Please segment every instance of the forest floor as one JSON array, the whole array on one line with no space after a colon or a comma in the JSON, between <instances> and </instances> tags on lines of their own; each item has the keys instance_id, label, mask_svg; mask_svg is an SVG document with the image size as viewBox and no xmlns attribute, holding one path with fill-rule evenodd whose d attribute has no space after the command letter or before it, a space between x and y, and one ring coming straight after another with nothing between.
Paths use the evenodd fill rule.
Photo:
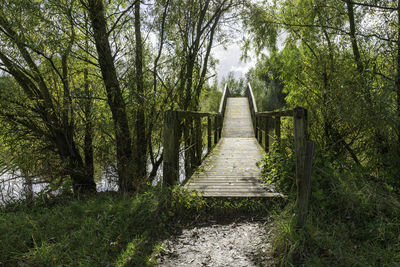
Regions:
<instances>
[{"instance_id":1,"label":"forest floor","mask_svg":"<svg viewBox=\"0 0 400 267\"><path fill-rule=\"evenodd\" d=\"M181 233L163 242L161 251L155 256L160 266L262 266L273 266L275 261L270 257L272 234L272 218L269 217L264 220L251 221L247 220L220 223L215 221L204 222L188 229L183 229Z\"/></svg>"}]
</instances>

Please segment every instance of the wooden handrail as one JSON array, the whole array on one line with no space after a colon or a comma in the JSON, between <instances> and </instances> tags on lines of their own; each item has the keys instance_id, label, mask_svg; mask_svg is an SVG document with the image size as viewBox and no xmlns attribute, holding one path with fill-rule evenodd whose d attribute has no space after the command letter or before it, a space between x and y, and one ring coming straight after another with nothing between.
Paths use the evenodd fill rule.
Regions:
<instances>
[{"instance_id":1,"label":"wooden handrail","mask_svg":"<svg viewBox=\"0 0 400 267\"><path fill-rule=\"evenodd\" d=\"M245 91L245 95L248 99L252 121L254 132L257 139L257 120L256 115L258 111L257 106L253 92L251 85L248 83Z\"/></svg>"},{"instance_id":2,"label":"wooden handrail","mask_svg":"<svg viewBox=\"0 0 400 267\"><path fill-rule=\"evenodd\" d=\"M258 111L257 106L253 92L252 88L250 84L251 83L248 83L245 91L245 95L249 100L250 108L253 113L257 113Z\"/></svg>"},{"instance_id":3,"label":"wooden handrail","mask_svg":"<svg viewBox=\"0 0 400 267\"><path fill-rule=\"evenodd\" d=\"M219 108L219 109L218 113L224 116L226 106L227 98L231 96L231 94L227 84L225 84L223 92L220 103Z\"/></svg>"},{"instance_id":4,"label":"wooden handrail","mask_svg":"<svg viewBox=\"0 0 400 267\"><path fill-rule=\"evenodd\" d=\"M187 111L175 110L180 118L182 119L189 116L194 117L206 117L208 116L215 117L220 115L217 113L212 113L192 111Z\"/></svg>"},{"instance_id":5,"label":"wooden handrail","mask_svg":"<svg viewBox=\"0 0 400 267\"><path fill-rule=\"evenodd\" d=\"M285 117L285 116L289 117L293 116L293 110L284 110L278 111L280 110L275 110L273 111L258 112L257 111L256 116L261 117Z\"/></svg>"}]
</instances>

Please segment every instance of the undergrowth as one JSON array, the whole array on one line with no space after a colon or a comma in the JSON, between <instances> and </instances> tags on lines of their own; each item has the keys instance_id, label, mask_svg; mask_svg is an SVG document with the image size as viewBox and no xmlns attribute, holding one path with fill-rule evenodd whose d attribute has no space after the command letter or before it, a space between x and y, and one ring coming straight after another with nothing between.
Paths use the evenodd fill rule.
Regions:
<instances>
[{"instance_id":1,"label":"undergrowth","mask_svg":"<svg viewBox=\"0 0 400 267\"><path fill-rule=\"evenodd\" d=\"M284 266L400 266L400 197L382 182L371 175L371 171L360 167L346 167L342 159L332 159L326 152L322 153L317 147L314 159L313 172L311 180L311 192L310 207L306 225L303 229L296 229L294 225L296 188L295 183L295 169L294 156L291 150L276 147L263 161L263 172L266 182L275 182L281 191L288 196L288 203L284 209L275 215L274 256Z\"/></svg>"},{"instance_id":2,"label":"undergrowth","mask_svg":"<svg viewBox=\"0 0 400 267\"><path fill-rule=\"evenodd\" d=\"M281 204L280 202L268 202L258 199L219 199L215 200L205 199L200 195L186 191L179 187L173 188L154 187L139 195L124 195L108 192L86 197L82 199L65 196L48 199L38 199L32 203L21 201L7 206L0 210L0 266L26 265L31 266L79 265L88 266L152 266L157 265L153 255L161 248L161 241L202 220L223 220L242 217L248 218L267 217L272 205Z\"/></svg>"}]
</instances>

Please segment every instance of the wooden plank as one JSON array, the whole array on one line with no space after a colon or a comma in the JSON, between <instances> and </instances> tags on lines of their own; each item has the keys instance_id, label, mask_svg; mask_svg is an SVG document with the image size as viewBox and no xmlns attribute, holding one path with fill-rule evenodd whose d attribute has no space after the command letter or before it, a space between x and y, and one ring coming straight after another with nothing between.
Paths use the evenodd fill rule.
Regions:
<instances>
[{"instance_id":1,"label":"wooden plank","mask_svg":"<svg viewBox=\"0 0 400 267\"><path fill-rule=\"evenodd\" d=\"M281 111L270 111L258 112L256 115L260 117L283 117L287 116L289 117L293 116L294 112L293 110L283 110Z\"/></svg>"},{"instance_id":2,"label":"wooden plank","mask_svg":"<svg viewBox=\"0 0 400 267\"><path fill-rule=\"evenodd\" d=\"M203 190L212 191L218 190L231 191L242 191L240 190L249 191L253 191L266 190L266 188L261 187L257 185L258 186L249 186L245 184L239 185L225 185L217 184L195 185L191 184L186 188L194 190L193 189L199 190L199 189Z\"/></svg>"},{"instance_id":3,"label":"wooden plank","mask_svg":"<svg viewBox=\"0 0 400 267\"><path fill-rule=\"evenodd\" d=\"M269 119L270 118L266 117L264 119L264 135L265 133L264 140L264 148L267 153L269 152Z\"/></svg>"},{"instance_id":4,"label":"wooden plank","mask_svg":"<svg viewBox=\"0 0 400 267\"><path fill-rule=\"evenodd\" d=\"M225 113L226 103L226 99L231 95L228 87L226 83L225 85L222 97L220 102L219 109L218 113L223 115Z\"/></svg>"},{"instance_id":5,"label":"wooden plank","mask_svg":"<svg viewBox=\"0 0 400 267\"><path fill-rule=\"evenodd\" d=\"M306 160L307 140L307 110L297 106L294 110L293 120L294 118L294 133L295 143L296 165L296 177L297 191L296 208L297 212L296 217L296 226L299 228L303 227L305 224L307 214L309 198L309 182L305 176L305 171L306 167L305 164Z\"/></svg>"},{"instance_id":6,"label":"wooden plank","mask_svg":"<svg viewBox=\"0 0 400 267\"><path fill-rule=\"evenodd\" d=\"M216 117L218 118L218 139L221 139L222 135L223 119L223 117L221 116Z\"/></svg>"},{"instance_id":7,"label":"wooden plank","mask_svg":"<svg viewBox=\"0 0 400 267\"><path fill-rule=\"evenodd\" d=\"M235 181L223 183L221 182L214 182L210 181L212 182L192 182L188 183L186 187L189 188L194 188L200 186L214 186L237 187L246 187L250 188L255 187L260 187L264 188L266 186L262 185L261 186L258 184L250 184L250 186L248 182L245 182Z\"/></svg>"},{"instance_id":8,"label":"wooden plank","mask_svg":"<svg viewBox=\"0 0 400 267\"><path fill-rule=\"evenodd\" d=\"M254 127L255 137L258 141L258 128L259 126L258 119L259 118L255 117L254 122Z\"/></svg>"},{"instance_id":9,"label":"wooden plank","mask_svg":"<svg viewBox=\"0 0 400 267\"><path fill-rule=\"evenodd\" d=\"M203 195L205 197L241 197L239 198L246 197L283 197L283 195L278 193L264 192L248 192L242 191L244 192L204 192Z\"/></svg>"},{"instance_id":10,"label":"wooden plank","mask_svg":"<svg viewBox=\"0 0 400 267\"><path fill-rule=\"evenodd\" d=\"M278 143L279 144L280 144L281 136L281 118L279 117L275 117L275 138Z\"/></svg>"},{"instance_id":11,"label":"wooden plank","mask_svg":"<svg viewBox=\"0 0 400 267\"><path fill-rule=\"evenodd\" d=\"M251 106L250 107L253 111L253 112L257 113L258 111L255 99L252 88L249 82L247 85L246 92L248 99L249 97L249 102Z\"/></svg>"},{"instance_id":12,"label":"wooden plank","mask_svg":"<svg viewBox=\"0 0 400 267\"><path fill-rule=\"evenodd\" d=\"M218 117L214 117L214 144L217 144L219 139L218 138Z\"/></svg>"},{"instance_id":13,"label":"wooden plank","mask_svg":"<svg viewBox=\"0 0 400 267\"><path fill-rule=\"evenodd\" d=\"M194 135L195 143L194 141L195 149L195 167L196 167L200 166L202 157L202 141L201 122L201 118L197 117L195 119Z\"/></svg>"},{"instance_id":14,"label":"wooden plank","mask_svg":"<svg viewBox=\"0 0 400 267\"><path fill-rule=\"evenodd\" d=\"M189 111L175 110L177 113L180 120L187 118L200 118L210 116L214 117L219 115L216 113L207 113L205 112Z\"/></svg>"},{"instance_id":15,"label":"wooden plank","mask_svg":"<svg viewBox=\"0 0 400 267\"><path fill-rule=\"evenodd\" d=\"M259 174L251 177L245 178L246 177L228 176L215 176L217 175L209 176L195 176L191 179L194 180L205 180L209 181L213 180L218 181L218 180L225 181L235 180L246 181L258 180L259 176Z\"/></svg>"},{"instance_id":16,"label":"wooden plank","mask_svg":"<svg viewBox=\"0 0 400 267\"><path fill-rule=\"evenodd\" d=\"M185 173L186 177L190 177L191 173L191 163L190 156L191 158L190 150L191 142L190 133L189 122L187 117L184 121L183 127L184 141L184 165Z\"/></svg>"},{"instance_id":17,"label":"wooden plank","mask_svg":"<svg viewBox=\"0 0 400 267\"><path fill-rule=\"evenodd\" d=\"M208 145L207 150L208 154L211 150L212 146L212 133L211 122L211 118L209 115L207 118L207 145Z\"/></svg>"}]
</instances>

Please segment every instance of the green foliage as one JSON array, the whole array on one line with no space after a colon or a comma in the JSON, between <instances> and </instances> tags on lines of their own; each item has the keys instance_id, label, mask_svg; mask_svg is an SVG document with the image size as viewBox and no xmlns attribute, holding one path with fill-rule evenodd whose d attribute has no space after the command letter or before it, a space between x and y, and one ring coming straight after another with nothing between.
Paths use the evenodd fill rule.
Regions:
<instances>
[{"instance_id":1,"label":"green foliage","mask_svg":"<svg viewBox=\"0 0 400 267\"><path fill-rule=\"evenodd\" d=\"M370 266L374 265L393 266L400 263L400 196L390 191L378 181L369 176L369 170L362 168L354 168L343 165L343 158L333 159L317 145L315 156L311 184L311 194L310 207L306 227L302 229L295 229L295 199L291 196L295 195L293 156L277 149L270 153L263 162L263 171L267 181L274 181L282 190L288 190L289 202L283 211L275 216L274 256L284 265L325 266L337 265L342 266Z\"/></svg>"},{"instance_id":2,"label":"green foliage","mask_svg":"<svg viewBox=\"0 0 400 267\"><path fill-rule=\"evenodd\" d=\"M246 87L246 83L244 78L241 77L237 79L235 76L234 72L229 72L227 77L224 77L221 82L221 83L224 87L226 83L228 87L232 96L234 97L243 96L244 91Z\"/></svg>"},{"instance_id":3,"label":"green foliage","mask_svg":"<svg viewBox=\"0 0 400 267\"><path fill-rule=\"evenodd\" d=\"M202 111L209 112L213 112L217 113L219 108L220 100L222 96L222 92L218 90L218 86L216 83L212 85L205 85L200 101L200 107Z\"/></svg>"},{"instance_id":4,"label":"green foliage","mask_svg":"<svg viewBox=\"0 0 400 267\"><path fill-rule=\"evenodd\" d=\"M247 78L252 87L257 103L259 110L264 111L279 109L285 107L286 103L285 98L287 94L283 93L284 87L283 83L280 77L281 73L282 61L281 63L282 54L278 52L274 52L269 56L262 55L253 69L251 69L247 75Z\"/></svg>"},{"instance_id":5,"label":"green foliage","mask_svg":"<svg viewBox=\"0 0 400 267\"><path fill-rule=\"evenodd\" d=\"M139 266L152 265L150 257L154 245L161 239L167 237L179 217L177 214L189 216L191 210L195 211L198 203L193 201L194 197L190 197L179 190L172 191L156 187L141 195L133 196L123 196L112 193L105 193L93 198L82 200L67 200L63 198L47 201L42 203L36 202L33 207L22 204L10 205L0 213L0 241L1 250L0 263L7 265L21 264L36 265L66 265L75 264L96 266L116 263L120 266Z\"/></svg>"},{"instance_id":6,"label":"green foliage","mask_svg":"<svg viewBox=\"0 0 400 267\"><path fill-rule=\"evenodd\" d=\"M276 216L275 256L280 259L282 265L327 266L395 266L400 264L400 231L399 178L399 104L400 94L399 75L398 46L392 44L399 41L398 28L390 26L398 23L398 3L393 1L387 4L396 8L381 13L383 4L378 1L368 7L348 1L282 0L250 6L247 24L255 47L258 51L269 49L270 55L259 58L257 67L249 74L257 79L254 91L262 97L268 99L267 93L259 89L265 79L262 75L268 75L273 69L283 85L286 105L291 108L301 106L308 109L309 133L310 139L316 142L316 146L311 185L311 202L307 226L303 229L294 229L295 202L293 197L295 193L293 157L290 150L274 149L263 162L263 173L267 182L275 182L280 189L286 191L289 197L289 204L281 215ZM283 33L285 37L280 50L276 50L276 36ZM375 34L374 38L366 37Z\"/></svg>"},{"instance_id":7,"label":"green foliage","mask_svg":"<svg viewBox=\"0 0 400 267\"><path fill-rule=\"evenodd\" d=\"M269 184L273 184L277 187L278 191L285 194L289 194L293 192L296 185L294 173L295 173L295 159L293 151L281 145L281 146L275 144L275 142L271 148L270 146L270 151L262 161L258 163L262 168L262 176L265 183Z\"/></svg>"},{"instance_id":8,"label":"green foliage","mask_svg":"<svg viewBox=\"0 0 400 267\"><path fill-rule=\"evenodd\" d=\"M78 265L93 266L106 265L129 266L155 266L156 262L152 256L154 252L160 249L160 242L184 227L190 226L200 220L224 220L241 216L260 217L268 216L274 202L250 199L229 199L211 200L203 198L200 194L189 192L180 187L172 188L153 187L139 195L122 195L115 193L103 193L82 199L70 198L65 196L54 198L40 198L31 203L20 201L3 208L0 212L0 265L28 265L33 266Z\"/></svg>"}]
</instances>

